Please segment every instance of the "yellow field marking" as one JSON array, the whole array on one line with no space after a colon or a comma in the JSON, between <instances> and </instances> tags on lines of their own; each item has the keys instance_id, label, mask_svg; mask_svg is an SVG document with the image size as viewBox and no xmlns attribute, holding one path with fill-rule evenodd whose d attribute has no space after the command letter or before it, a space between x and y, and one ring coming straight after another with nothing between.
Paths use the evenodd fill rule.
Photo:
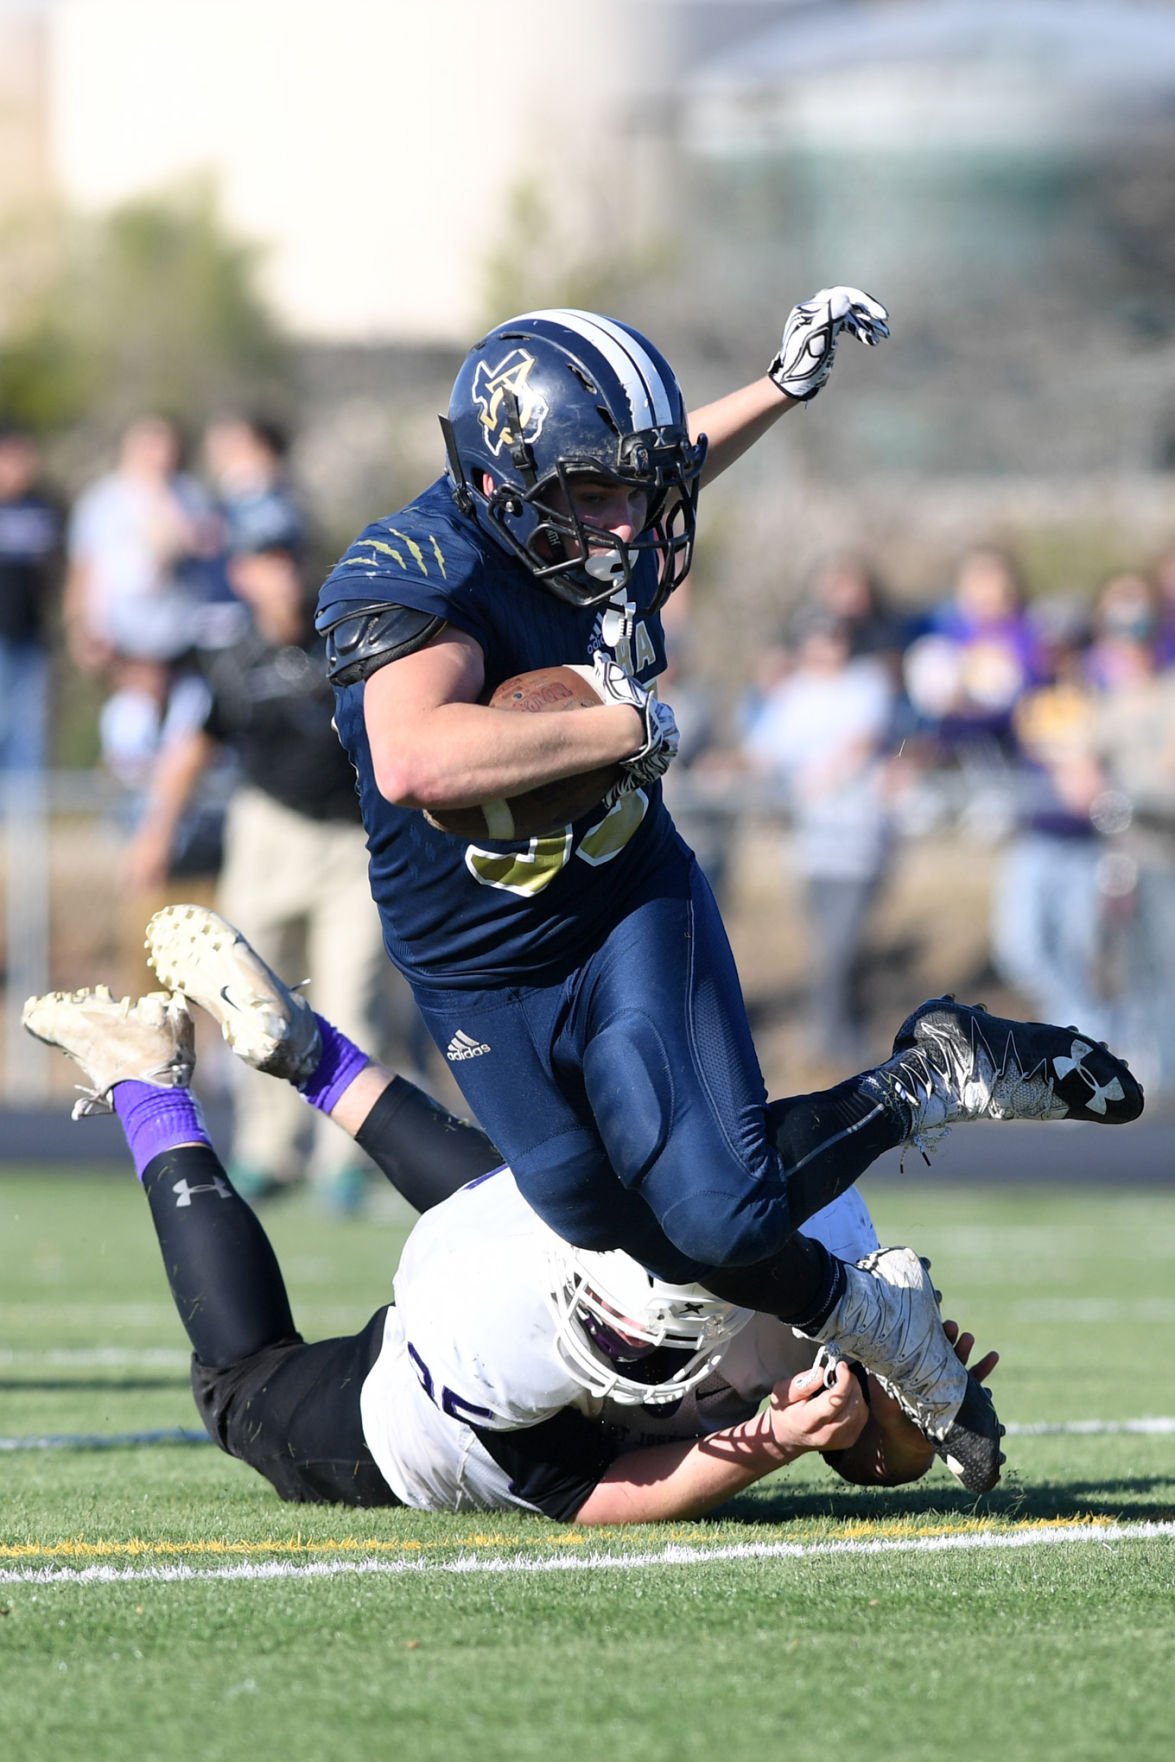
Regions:
<instances>
[{"instance_id":1,"label":"yellow field marking","mask_svg":"<svg viewBox=\"0 0 1175 1762\"><path fill-rule=\"evenodd\" d=\"M667 1567L678 1569L752 1561L872 1558L885 1555L939 1555L1091 1544L1103 1549L1119 1542L1175 1541L1175 1522L1047 1521L997 1527L979 1527L919 1534L916 1529L888 1538L772 1540L726 1543L713 1539L706 1545L662 1541L655 1549L624 1546L603 1552L589 1547L570 1552L558 1546L472 1549L467 1544L428 1555L428 1544L411 1551L379 1542L380 1551L351 1537L323 1543L284 1540L278 1545L287 1558L225 1559L232 1549L255 1555L255 1544L211 1544L220 1558L162 1560L152 1554L198 1548L201 1544L136 1543L140 1558L130 1563L105 1561L37 1563L26 1554L20 1563L0 1564L0 1583L69 1587L138 1583L338 1579L343 1576L524 1575L590 1571L628 1572ZM307 1555L335 1553L333 1558L288 1558L295 1548ZM113 1544L121 1552L129 1545Z\"/></svg>"},{"instance_id":2,"label":"yellow field marking","mask_svg":"<svg viewBox=\"0 0 1175 1762\"><path fill-rule=\"evenodd\" d=\"M417 1554L451 1550L472 1551L487 1549L544 1550L585 1547L600 1540L600 1531L577 1530L548 1536L513 1537L500 1533L477 1532L430 1541L353 1536L321 1539L287 1538L228 1541L205 1539L169 1541L66 1538L53 1542L0 1543L0 1560L43 1560L162 1559L282 1556ZM928 1540L959 1535L1004 1535L1109 1527L1109 1517L1089 1516L1009 1521L972 1518L929 1524L895 1521L853 1520L836 1526L837 1541ZM635 1526L642 1540L653 1532L662 1542L703 1544L706 1533L696 1529L652 1530L650 1526ZM714 1536L714 1548L729 1546ZM795 1537L795 1527L788 1527L788 1536ZM610 1540L623 1539L613 1530Z\"/></svg>"},{"instance_id":3,"label":"yellow field marking","mask_svg":"<svg viewBox=\"0 0 1175 1762\"><path fill-rule=\"evenodd\" d=\"M919 1524L912 1520L847 1520L837 1526L838 1539L849 1540L898 1538L925 1539L958 1534L1016 1533L1061 1528L1067 1530L1077 1527L1104 1527L1117 1520L1094 1514L1080 1514L1073 1516L1019 1520L1012 1519L998 1520L981 1517L969 1517L937 1524Z\"/></svg>"}]
</instances>

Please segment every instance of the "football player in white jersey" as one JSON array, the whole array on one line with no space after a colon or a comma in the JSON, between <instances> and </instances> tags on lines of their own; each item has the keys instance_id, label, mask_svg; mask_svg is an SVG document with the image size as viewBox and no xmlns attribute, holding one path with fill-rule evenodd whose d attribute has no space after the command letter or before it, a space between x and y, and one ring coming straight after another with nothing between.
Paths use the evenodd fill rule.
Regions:
<instances>
[{"instance_id":1,"label":"football player in white jersey","mask_svg":"<svg viewBox=\"0 0 1175 1762\"><path fill-rule=\"evenodd\" d=\"M806 1452L819 1451L848 1481L895 1485L926 1473L934 1447L901 1412L900 1393L771 1317L742 1311L695 1286L666 1286L623 1253L571 1249L536 1216L486 1138L353 1046L270 971L233 927L202 907L167 907L148 927L148 950L167 991L120 1002L103 989L28 999L23 1016L28 1031L74 1058L91 1084L74 1112L115 1111L148 1199L176 1305L193 1347L192 1380L197 1406L214 1442L260 1471L285 1499L456 1511L512 1507L582 1524L696 1517ZM308 1101L350 1133L422 1216L405 1246L389 1303L355 1335L309 1344L296 1332L277 1260L257 1216L234 1191L211 1145L189 1086L195 1060L188 997L210 1010L242 1059L296 1085ZM803 1226L840 1259L909 1256L910 1250L880 1250L865 1204L852 1189ZM964 1365L975 1342L946 1323ZM997 1359L989 1353L973 1370L982 1382Z\"/></svg>"}]
</instances>

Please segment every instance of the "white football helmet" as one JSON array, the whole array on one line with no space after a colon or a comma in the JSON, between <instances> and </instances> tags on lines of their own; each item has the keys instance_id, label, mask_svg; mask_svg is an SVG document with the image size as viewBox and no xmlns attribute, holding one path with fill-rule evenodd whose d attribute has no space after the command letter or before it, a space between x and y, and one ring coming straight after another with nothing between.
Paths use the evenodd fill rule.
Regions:
<instances>
[{"instance_id":1,"label":"white football helmet","mask_svg":"<svg viewBox=\"0 0 1175 1762\"><path fill-rule=\"evenodd\" d=\"M555 1349L563 1365L590 1394L625 1405L663 1404L676 1401L711 1373L726 1346L751 1318L752 1311L726 1303L698 1285L675 1285L656 1279L625 1252L580 1250L556 1239L551 1245L551 1301L556 1323Z\"/></svg>"}]
</instances>

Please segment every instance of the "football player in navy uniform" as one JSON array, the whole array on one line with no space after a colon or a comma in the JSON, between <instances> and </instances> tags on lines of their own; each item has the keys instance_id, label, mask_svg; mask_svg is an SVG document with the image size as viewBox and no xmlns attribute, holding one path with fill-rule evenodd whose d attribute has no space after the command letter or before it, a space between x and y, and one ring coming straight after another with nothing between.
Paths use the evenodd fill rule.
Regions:
<instances>
[{"instance_id":1,"label":"football player in navy uniform","mask_svg":"<svg viewBox=\"0 0 1175 1762\"><path fill-rule=\"evenodd\" d=\"M589 1250L623 1249L659 1278L703 1284L730 1302L778 1315L816 1339L873 1336L910 1385L907 1322L885 1280L839 1261L797 1227L851 1184L881 1152L959 1118L1015 1116L1120 1121L1141 1111L1141 1092L1117 1059L1074 1033L1001 1021L939 998L903 1023L889 1064L826 1093L768 1107L733 959L712 893L662 803L659 779L677 750L674 718L652 689L665 660L660 607L690 569L699 488L826 381L843 331L871 345L888 335L885 309L860 290L838 286L794 308L767 374L690 417L673 371L654 345L627 325L597 314L565 309L530 312L496 327L467 354L442 423L449 469L406 508L370 525L336 565L319 596L340 736L355 768L385 943L480 1123L508 1160L525 1198L563 1240ZM469 843L437 829L425 815L496 800L619 761L622 782L596 810L544 837ZM927 1283L922 1292L922 1333L937 1345L924 1422L982 1491L998 1475L998 1425L985 1390L961 1380L955 1412L944 1415L937 1396L954 1360ZM567 663L592 665L603 702L576 715L510 715L486 703L497 684L522 671Z\"/></svg>"},{"instance_id":2,"label":"football player in navy uniform","mask_svg":"<svg viewBox=\"0 0 1175 1762\"><path fill-rule=\"evenodd\" d=\"M263 1474L285 1499L456 1511L512 1507L583 1525L697 1516L805 1452L820 1451L847 1481L893 1485L923 1476L934 1453L886 1384L765 1315L753 1315L694 1286L657 1281L625 1253L575 1250L541 1222L482 1133L446 1114L409 1083L372 1062L280 982L230 924L202 907L168 907L151 921L147 940L154 966L183 991L117 1001L102 989L29 999L24 1024L80 1064L89 1086L75 1113L114 1110L121 1122L151 1210L173 1296L193 1348L192 1381L199 1410L213 1441ZM312 1105L358 1139L405 1197L425 1213L404 1246L394 1296L355 1334L308 1344L297 1333L278 1264L258 1218L236 1191L210 1144L188 1086L194 1060L187 996L207 1006L242 1059L294 1083ZM880 1250L863 1200L850 1190L803 1227L838 1258L901 1263L911 1250ZM946 1323L960 1374L974 1342ZM975 1369L983 1378L996 1362L990 1353Z\"/></svg>"}]
</instances>

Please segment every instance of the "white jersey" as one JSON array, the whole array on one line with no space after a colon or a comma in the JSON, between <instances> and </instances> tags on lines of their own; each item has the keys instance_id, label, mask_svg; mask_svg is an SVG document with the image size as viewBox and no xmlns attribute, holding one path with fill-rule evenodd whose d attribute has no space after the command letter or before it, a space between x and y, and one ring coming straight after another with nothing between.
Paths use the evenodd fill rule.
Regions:
<instances>
[{"instance_id":1,"label":"white jersey","mask_svg":"<svg viewBox=\"0 0 1175 1762\"><path fill-rule=\"evenodd\" d=\"M692 1437L748 1417L775 1382L812 1363L815 1347L772 1318L757 1315L726 1349L721 1366L670 1410L604 1404L576 1382L556 1353L549 1230L522 1198L508 1169L500 1169L473 1182L419 1218L404 1248L394 1284L396 1302L387 1313L383 1347L360 1392L363 1431L379 1470L402 1503L419 1509L457 1511L514 1507L570 1519L616 1455L647 1441ZM852 1189L803 1227L841 1257L855 1261L878 1244L865 1204Z\"/></svg>"}]
</instances>

